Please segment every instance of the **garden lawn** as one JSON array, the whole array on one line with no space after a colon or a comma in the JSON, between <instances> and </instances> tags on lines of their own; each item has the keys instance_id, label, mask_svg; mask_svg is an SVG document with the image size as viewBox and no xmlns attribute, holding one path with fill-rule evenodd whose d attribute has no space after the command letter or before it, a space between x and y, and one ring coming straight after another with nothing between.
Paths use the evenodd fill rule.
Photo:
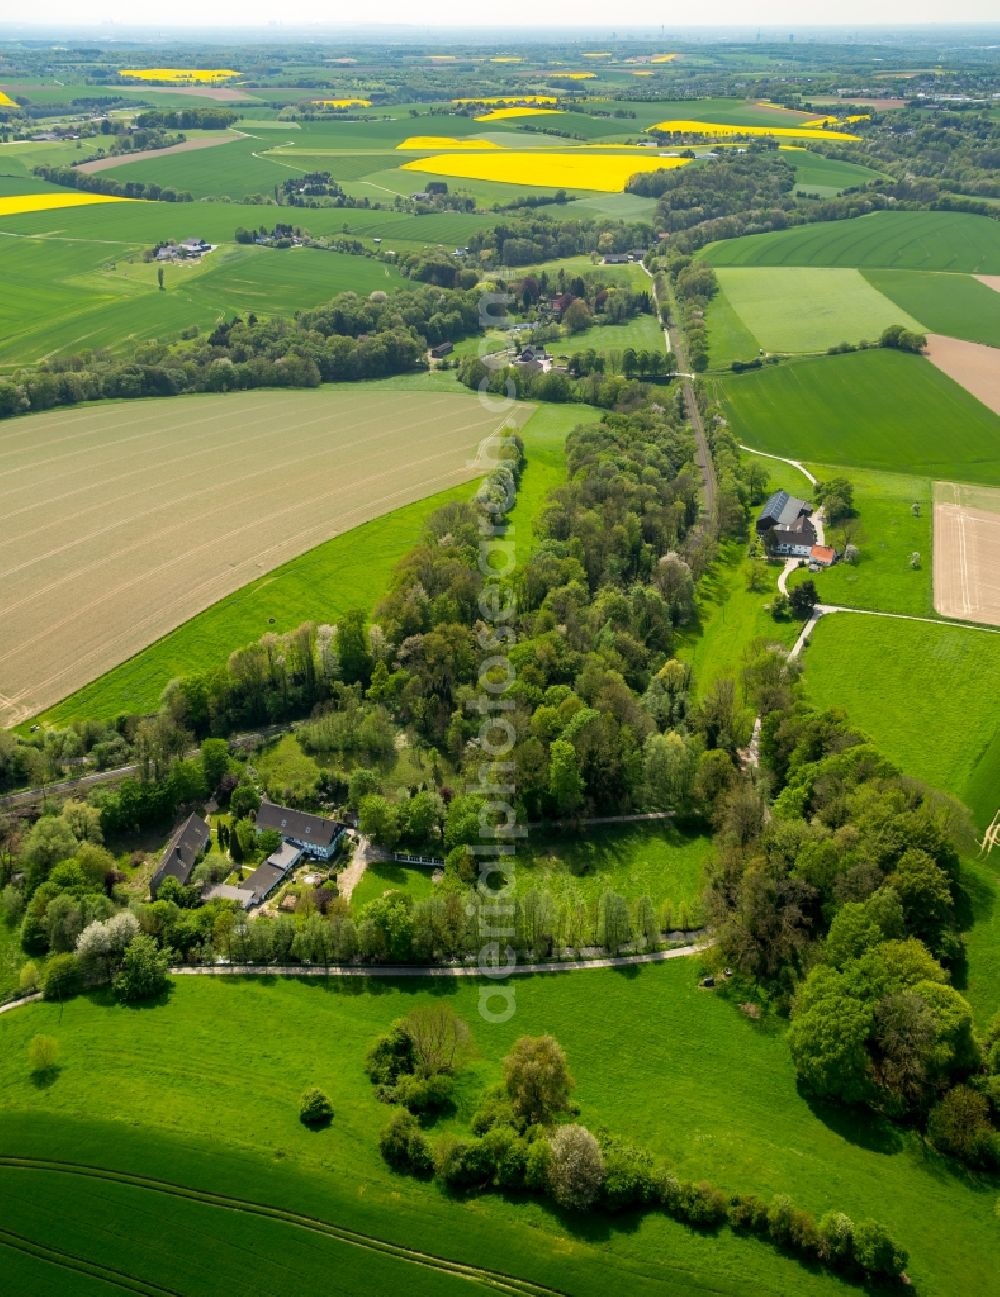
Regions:
<instances>
[{"instance_id":1,"label":"garden lawn","mask_svg":"<svg viewBox=\"0 0 1000 1297\"><path fill-rule=\"evenodd\" d=\"M816 266L934 270L987 274L1000 274L1000 223L985 216L951 212L918 211L912 212L877 212L847 220L808 224L765 234L744 236L710 245L702 255L715 266Z\"/></svg>"},{"instance_id":2,"label":"garden lawn","mask_svg":"<svg viewBox=\"0 0 1000 1297\"><path fill-rule=\"evenodd\" d=\"M804 689L808 700L818 708L842 708L855 726L906 773L967 802L982 828L1000 806L997 741L1000 706L1000 635L976 629L850 614L832 614L817 625L805 653Z\"/></svg>"},{"instance_id":3,"label":"garden lawn","mask_svg":"<svg viewBox=\"0 0 1000 1297\"><path fill-rule=\"evenodd\" d=\"M415 901L426 899L434 894L435 885L432 879L433 869L409 866L395 862L370 862L351 895L351 906L356 910L368 903L381 897L385 892L390 890L403 893Z\"/></svg>"},{"instance_id":4,"label":"garden lawn","mask_svg":"<svg viewBox=\"0 0 1000 1297\"><path fill-rule=\"evenodd\" d=\"M705 867L714 850L710 837L686 833L669 822L653 824L629 824L586 827L577 832L534 830L516 850L514 884L519 896L535 888L547 890L558 900L581 899L593 907L605 891L616 892L631 901L648 895L661 918L665 916L664 928L695 928L704 921L702 898L706 883Z\"/></svg>"},{"instance_id":5,"label":"garden lawn","mask_svg":"<svg viewBox=\"0 0 1000 1297\"><path fill-rule=\"evenodd\" d=\"M416 1249L519 1275L576 1297L604 1297L608 1292L822 1297L859 1291L829 1274L800 1267L757 1240L694 1231L660 1216L583 1219L560 1215L539 1203L486 1195L466 1200L385 1170L376 1139L388 1116L361 1068L372 1037L415 1005L442 995L470 1023L478 1054L458 1086L458 1113L443 1128L463 1128L482 1088L499 1080L501 1058L520 1034L552 1032L567 1051L583 1123L607 1127L649 1147L685 1176L763 1195L785 1192L817 1215L830 1207L882 1220L910 1253L909 1272L921 1297L996 1293L994 1186L954 1172L913 1134L847 1113L819 1114L799 1094L785 1041L775 1023L753 1024L722 998L699 988L691 960L620 972L596 970L516 981L516 1013L507 1023L487 1024L477 1010L479 988L473 980L394 981L178 978L167 1003L138 1009L116 1007L99 996L20 1009L0 1020L0 1139L6 1157L31 1155L125 1170L298 1211ZM259 1224L253 1243L230 1212L183 1212L173 1195L105 1188L105 1182L4 1169L5 1227L111 1264L126 1256L128 1271L196 1296L226 1288L254 1297L301 1283L307 1291L333 1287L340 1253L314 1235ZM298 1095L312 1084L328 1090L336 1114L328 1130L310 1133L297 1122ZM57 1036L61 1070L37 1085L27 1076L26 1044L39 1031ZM356 1293L380 1294L393 1289L375 1266L354 1278ZM421 1272L414 1268L405 1288L420 1293Z\"/></svg>"},{"instance_id":6,"label":"garden lawn","mask_svg":"<svg viewBox=\"0 0 1000 1297\"><path fill-rule=\"evenodd\" d=\"M932 589L932 534L933 512L931 482L925 478L852 469L846 471L814 464L810 468L819 479L845 475L855 488L855 516L825 529L828 542L842 552L849 541L861 551L857 566L843 562L817 574L800 569L789 580L789 589L808 577L815 582L822 602L920 616L934 616ZM922 556L920 567L914 570L910 561L914 551ZM912 504L920 505L919 517L913 515Z\"/></svg>"},{"instance_id":7,"label":"garden lawn","mask_svg":"<svg viewBox=\"0 0 1000 1297\"><path fill-rule=\"evenodd\" d=\"M737 439L767 452L807 461L892 471L959 481L995 483L1000 480L1000 419L921 356L879 349L798 361L714 380Z\"/></svg>"},{"instance_id":8,"label":"garden lawn","mask_svg":"<svg viewBox=\"0 0 1000 1297\"><path fill-rule=\"evenodd\" d=\"M864 339L875 340L892 323L920 332L920 323L871 286L857 269L772 268L720 268L717 273L721 290L744 326L766 352L821 352L842 342L857 343Z\"/></svg>"},{"instance_id":9,"label":"garden lawn","mask_svg":"<svg viewBox=\"0 0 1000 1297\"><path fill-rule=\"evenodd\" d=\"M971 276L949 273L896 270L869 270L864 277L879 291L921 322L922 330L1000 348L1000 293Z\"/></svg>"}]
</instances>

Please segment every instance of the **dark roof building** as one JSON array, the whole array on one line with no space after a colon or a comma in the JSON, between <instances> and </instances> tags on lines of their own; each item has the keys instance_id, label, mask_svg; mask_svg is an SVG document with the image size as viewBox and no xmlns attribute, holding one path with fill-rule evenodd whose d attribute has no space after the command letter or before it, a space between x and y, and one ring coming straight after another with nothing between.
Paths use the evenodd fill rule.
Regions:
<instances>
[{"instance_id":1,"label":"dark roof building","mask_svg":"<svg viewBox=\"0 0 1000 1297\"><path fill-rule=\"evenodd\" d=\"M208 824L197 814L192 814L180 825L171 838L158 867L150 882L150 894L155 898L162 883L170 876L182 885L187 884L196 863L209 844L211 835Z\"/></svg>"},{"instance_id":2,"label":"dark roof building","mask_svg":"<svg viewBox=\"0 0 1000 1297\"><path fill-rule=\"evenodd\" d=\"M812 508L807 502L797 499L784 490L780 490L773 493L766 502L757 518L756 529L759 535L776 526L786 527L803 514L811 514Z\"/></svg>"},{"instance_id":3,"label":"dark roof building","mask_svg":"<svg viewBox=\"0 0 1000 1297\"><path fill-rule=\"evenodd\" d=\"M431 348L430 353L431 357L437 359L441 359L450 354L453 350L453 343L450 341L444 341Z\"/></svg>"},{"instance_id":4,"label":"dark roof building","mask_svg":"<svg viewBox=\"0 0 1000 1297\"><path fill-rule=\"evenodd\" d=\"M253 893L248 889L226 884L216 884L207 887L202 893L202 901L208 901L216 899L233 900L244 909L249 909L254 902Z\"/></svg>"},{"instance_id":5,"label":"dark roof building","mask_svg":"<svg viewBox=\"0 0 1000 1297\"><path fill-rule=\"evenodd\" d=\"M287 871L265 860L241 885L240 890L249 893L251 898L249 905L259 905L269 896L283 879Z\"/></svg>"},{"instance_id":6,"label":"dark roof building","mask_svg":"<svg viewBox=\"0 0 1000 1297\"><path fill-rule=\"evenodd\" d=\"M268 801L263 801L256 815L256 826L258 830L275 829L286 841L294 844L310 854L326 859L331 857L345 826L336 821L278 805Z\"/></svg>"}]
</instances>

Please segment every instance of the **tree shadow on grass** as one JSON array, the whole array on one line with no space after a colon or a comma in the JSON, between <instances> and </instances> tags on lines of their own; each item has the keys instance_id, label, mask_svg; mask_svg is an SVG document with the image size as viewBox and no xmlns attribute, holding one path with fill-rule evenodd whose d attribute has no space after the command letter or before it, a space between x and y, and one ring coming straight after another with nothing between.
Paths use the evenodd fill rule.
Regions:
<instances>
[{"instance_id":1,"label":"tree shadow on grass","mask_svg":"<svg viewBox=\"0 0 1000 1297\"><path fill-rule=\"evenodd\" d=\"M42 1091L50 1089L58 1079L63 1068L58 1064L53 1065L40 1069L31 1072L30 1079L35 1089Z\"/></svg>"},{"instance_id":2,"label":"tree shadow on grass","mask_svg":"<svg viewBox=\"0 0 1000 1297\"><path fill-rule=\"evenodd\" d=\"M886 1119L863 1109L844 1107L819 1100L805 1092L799 1084L799 1094L804 1099L814 1116L831 1130L853 1145L885 1155L897 1154L903 1148L904 1138L899 1129Z\"/></svg>"}]
</instances>

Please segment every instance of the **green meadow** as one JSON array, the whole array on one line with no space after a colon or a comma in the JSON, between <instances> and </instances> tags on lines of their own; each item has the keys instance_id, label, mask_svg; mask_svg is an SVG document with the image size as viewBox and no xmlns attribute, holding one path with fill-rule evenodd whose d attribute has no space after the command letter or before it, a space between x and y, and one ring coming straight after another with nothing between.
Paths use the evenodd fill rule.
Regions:
<instances>
[{"instance_id":1,"label":"green meadow","mask_svg":"<svg viewBox=\"0 0 1000 1297\"><path fill-rule=\"evenodd\" d=\"M856 725L902 770L967 802L981 827L990 820L1000 804L1000 751L996 718L1000 704L1000 635L987 630L852 614L835 614L823 619L814 631L805 654L805 692L815 706L842 708Z\"/></svg>"},{"instance_id":2,"label":"green meadow","mask_svg":"<svg viewBox=\"0 0 1000 1297\"><path fill-rule=\"evenodd\" d=\"M704 696L719 679L725 677L738 680L751 646L759 639L791 647L798 633L799 625L791 621L775 622L767 608L777 589L777 568L769 568L765 588L759 592L747 589L751 567L744 542L729 541L720 545L719 554L697 585L697 614L694 623L679 630L676 656L690 666L695 696ZM774 488L785 483L775 481Z\"/></svg>"},{"instance_id":3,"label":"green meadow","mask_svg":"<svg viewBox=\"0 0 1000 1297\"><path fill-rule=\"evenodd\" d=\"M919 211L911 212L877 212L852 219L797 226L784 231L745 236L710 245L702 255L714 266L813 266L931 270L989 274L1000 273L1000 223L984 216L949 212Z\"/></svg>"},{"instance_id":4,"label":"green meadow","mask_svg":"<svg viewBox=\"0 0 1000 1297\"><path fill-rule=\"evenodd\" d=\"M241 313L286 313L320 304L348 288L361 293L401 286L403 279L393 268L374 259L306 248L280 250L227 243L195 263L169 263L163 268L164 290L158 289L157 264L143 262L138 246L126 253L95 242L74 243L48 239L13 239L0 241L0 272L16 290L0 300L0 366L14 367L54 354L104 348L115 350L143 340L173 338L191 324L209 331L221 317ZM189 224L197 230L197 209L190 214Z\"/></svg>"},{"instance_id":5,"label":"green meadow","mask_svg":"<svg viewBox=\"0 0 1000 1297\"><path fill-rule=\"evenodd\" d=\"M827 157L808 149L787 148L782 149L783 159L791 165L795 174L795 189L797 194L825 198L836 196L845 190L863 186L879 178L879 172L859 164Z\"/></svg>"},{"instance_id":6,"label":"green meadow","mask_svg":"<svg viewBox=\"0 0 1000 1297\"><path fill-rule=\"evenodd\" d=\"M877 290L920 321L923 330L1000 348L1000 293L969 275L899 270L869 270L864 276Z\"/></svg>"},{"instance_id":7,"label":"green meadow","mask_svg":"<svg viewBox=\"0 0 1000 1297\"><path fill-rule=\"evenodd\" d=\"M995 483L1000 477L1000 419L922 357L891 350L878 349L791 362L713 380L737 439L765 451L801 460L973 482Z\"/></svg>"},{"instance_id":8,"label":"green meadow","mask_svg":"<svg viewBox=\"0 0 1000 1297\"><path fill-rule=\"evenodd\" d=\"M835 567L815 574L800 568L789 580L789 589L805 579L813 579L822 602L918 616L934 616L932 584L932 533L933 513L931 480L907 475L809 465L819 480L845 474L856 490L854 516L826 528L827 540L842 552L849 542L860 551L856 566L841 561ZM913 569L911 559L913 552L921 554L921 567ZM919 514L913 513L913 504L919 505Z\"/></svg>"},{"instance_id":9,"label":"green meadow","mask_svg":"<svg viewBox=\"0 0 1000 1297\"><path fill-rule=\"evenodd\" d=\"M840 343L877 339L884 329L896 323L919 332L921 325L894 302L871 286L858 270L826 268L732 268L718 269L720 295L724 295L741 323L765 352L801 353L822 352ZM742 354L713 356L713 360L747 358ZM714 341L720 351L722 339L717 328Z\"/></svg>"},{"instance_id":10,"label":"green meadow","mask_svg":"<svg viewBox=\"0 0 1000 1297\"><path fill-rule=\"evenodd\" d=\"M644 350L662 353L664 348L663 329L653 314L641 314L621 324L595 325L578 333L566 336L546 344L548 350L558 356L569 356L574 353L591 349L606 356L613 352L621 353L625 348L632 348L638 351Z\"/></svg>"},{"instance_id":11,"label":"green meadow","mask_svg":"<svg viewBox=\"0 0 1000 1297\"><path fill-rule=\"evenodd\" d=\"M949 1169L916 1135L873 1120L811 1108L797 1091L789 1052L776 1022L751 1023L729 1002L696 986L696 966L680 960L627 972L597 971L517 980L516 1013L506 1024L486 1024L477 1013L478 987L473 980L316 980L179 978L165 1003L140 1009L118 1008L101 995L20 1009L0 1020L0 1061L5 1229L90 1261L193 1294L232 1291L288 1291L289 1283L347 1292L358 1271L322 1227L304 1232L292 1212L368 1237L357 1245L377 1291L388 1291L405 1264L405 1290L421 1293L428 1281L414 1253L456 1259L584 1297L612 1292L820 1297L859 1291L828 1273L798 1266L762 1243L721 1231L702 1234L657 1215L575 1219L534 1201L491 1195L463 1199L386 1170L377 1153L377 1136L388 1115L361 1070L365 1048L374 1035L415 1005L441 994L470 1023L478 1054L459 1082L456 1113L437 1129L463 1129L483 1087L499 1079L501 1057L521 1033L553 1032L567 1052L584 1123L608 1127L648 1146L684 1176L768 1196L783 1191L817 1214L831 1207L884 1221L910 1253L909 1274L922 1297L994 1292L995 1188ZM38 1031L55 1035L60 1044L60 1068L40 1086L27 1075L26 1044ZM298 1095L311 1084L328 1090L336 1113L329 1129L310 1133L297 1122ZM14 1168L13 1159L46 1158L78 1164L75 1174ZM371 1240L390 1240L400 1251L392 1267L370 1258ZM204 1201L205 1191L237 1195L245 1206L220 1210ZM278 1209L268 1221L246 1221L240 1213L259 1202ZM124 1177L114 1181L80 1175L86 1167L113 1168ZM450 1292L434 1274L428 1291Z\"/></svg>"}]
</instances>

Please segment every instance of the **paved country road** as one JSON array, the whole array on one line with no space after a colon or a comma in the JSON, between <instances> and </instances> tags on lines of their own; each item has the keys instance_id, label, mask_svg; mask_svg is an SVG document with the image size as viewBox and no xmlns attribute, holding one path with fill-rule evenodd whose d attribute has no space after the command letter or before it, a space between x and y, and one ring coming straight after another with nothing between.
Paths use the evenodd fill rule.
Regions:
<instances>
[{"instance_id":1,"label":"paved country road","mask_svg":"<svg viewBox=\"0 0 1000 1297\"><path fill-rule=\"evenodd\" d=\"M331 978L342 977L421 978L485 976L477 966L432 965L428 966L386 965L379 966L331 965L327 968L311 966L213 965L209 966L177 966L170 969L171 974L178 976L208 976L313 977ZM715 944L707 939L689 945L642 954L569 961L547 961L535 963L518 963L510 971L510 976L604 969L622 969L696 955ZM43 999L40 992L0 1005L0 1014Z\"/></svg>"},{"instance_id":2,"label":"paved country road","mask_svg":"<svg viewBox=\"0 0 1000 1297\"><path fill-rule=\"evenodd\" d=\"M179 966L171 968L171 974L181 976L374 977L412 977L423 978L446 977L477 977L486 975L475 965L380 965L376 966L332 965L328 968L311 966L222 965L204 966ZM510 976L598 969L619 969L692 956L709 948L714 942L706 940L684 946L642 954L589 959L515 964L510 971Z\"/></svg>"}]
</instances>

